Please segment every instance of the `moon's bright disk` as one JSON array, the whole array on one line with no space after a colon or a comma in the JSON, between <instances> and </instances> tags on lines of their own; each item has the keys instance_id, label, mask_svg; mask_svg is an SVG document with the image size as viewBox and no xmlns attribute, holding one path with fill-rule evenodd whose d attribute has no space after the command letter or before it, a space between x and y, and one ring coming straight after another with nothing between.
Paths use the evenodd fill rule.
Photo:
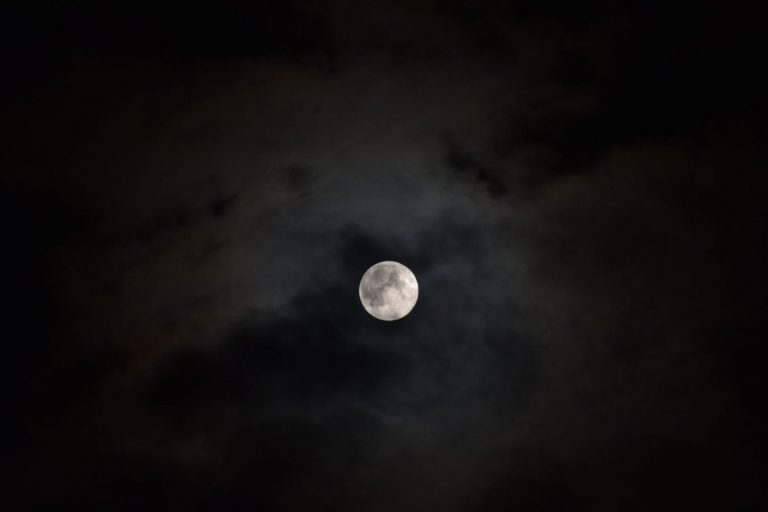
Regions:
<instances>
[{"instance_id":1,"label":"moon's bright disk","mask_svg":"<svg viewBox=\"0 0 768 512\"><path fill-rule=\"evenodd\" d=\"M367 312L378 319L387 321L398 320L408 315L413 308L418 298L418 284L414 275L406 266L394 261L382 261L369 268L362 277L359 288L360 299Z\"/></svg>"}]
</instances>

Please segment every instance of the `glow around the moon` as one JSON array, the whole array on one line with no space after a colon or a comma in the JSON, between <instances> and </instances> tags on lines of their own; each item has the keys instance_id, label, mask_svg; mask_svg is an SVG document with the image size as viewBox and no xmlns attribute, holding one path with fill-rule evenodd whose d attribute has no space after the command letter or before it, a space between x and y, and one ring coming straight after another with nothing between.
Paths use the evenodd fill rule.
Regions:
<instances>
[{"instance_id":1,"label":"glow around the moon","mask_svg":"<svg viewBox=\"0 0 768 512\"><path fill-rule=\"evenodd\" d=\"M369 268L362 277L359 288L359 293L362 304L371 315L378 319L387 321L398 320L408 315L413 308L418 298L418 283L413 273L405 266L395 261L382 261Z\"/></svg>"}]
</instances>

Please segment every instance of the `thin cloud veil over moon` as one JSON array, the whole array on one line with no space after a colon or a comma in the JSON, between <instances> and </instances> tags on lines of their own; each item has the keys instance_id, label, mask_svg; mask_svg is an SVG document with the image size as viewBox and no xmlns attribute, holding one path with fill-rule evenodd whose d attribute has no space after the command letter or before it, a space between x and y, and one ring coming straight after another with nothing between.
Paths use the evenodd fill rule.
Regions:
<instances>
[{"instance_id":1,"label":"thin cloud veil over moon","mask_svg":"<svg viewBox=\"0 0 768 512\"><path fill-rule=\"evenodd\" d=\"M412 271L402 264L392 261L382 261L369 268L363 276L359 286L359 293L362 304L371 315L380 320L391 321L401 319L410 313L418 299L418 283Z\"/></svg>"}]
</instances>

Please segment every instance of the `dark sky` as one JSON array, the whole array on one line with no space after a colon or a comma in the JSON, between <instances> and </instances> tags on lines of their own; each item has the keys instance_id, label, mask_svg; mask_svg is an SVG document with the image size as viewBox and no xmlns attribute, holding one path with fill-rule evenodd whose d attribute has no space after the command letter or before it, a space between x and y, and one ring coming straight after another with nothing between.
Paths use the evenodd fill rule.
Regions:
<instances>
[{"instance_id":1,"label":"dark sky","mask_svg":"<svg viewBox=\"0 0 768 512\"><path fill-rule=\"evenodd\" d=\"M217 2L212 4L21 1L3 14L3 147L0 153L4 308L2 373L4 505L6 511L71 507L88 511L571 511L759 510L765 505L765 425L757 420L764 401L768 236L763 19L731 2L587 2L450 0ZM420 302L404 320L382 323L364 312L356 292L364 270L382 260L398 260L413 270L420 284Z\"/></svg>"}]
</instances>

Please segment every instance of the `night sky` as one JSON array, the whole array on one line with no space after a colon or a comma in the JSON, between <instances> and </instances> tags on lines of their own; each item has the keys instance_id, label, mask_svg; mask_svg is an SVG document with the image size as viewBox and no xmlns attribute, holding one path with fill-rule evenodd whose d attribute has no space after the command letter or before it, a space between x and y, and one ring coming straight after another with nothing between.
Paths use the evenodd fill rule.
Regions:
<instances>
[{"instance_id":1,"label":"night sky","mask_svg":"<svg viewBox=\"0 0 768 512\"><path fill-rule=\"evenodd\" d=\"M2 416L3 510L174 511L482 512L487 511L753 511L766 506L766 425L761 422L768 309L768 168L766 164L764 19L730 2L485 1L447 0L218 2L210 3L23 1L4 9L0 178L3 307ZM419 281L419 300L411 314L394 323L373 319L360 304L357 285L367 268L385 259L409 266Z\"/></svg>"}]
</instances>

